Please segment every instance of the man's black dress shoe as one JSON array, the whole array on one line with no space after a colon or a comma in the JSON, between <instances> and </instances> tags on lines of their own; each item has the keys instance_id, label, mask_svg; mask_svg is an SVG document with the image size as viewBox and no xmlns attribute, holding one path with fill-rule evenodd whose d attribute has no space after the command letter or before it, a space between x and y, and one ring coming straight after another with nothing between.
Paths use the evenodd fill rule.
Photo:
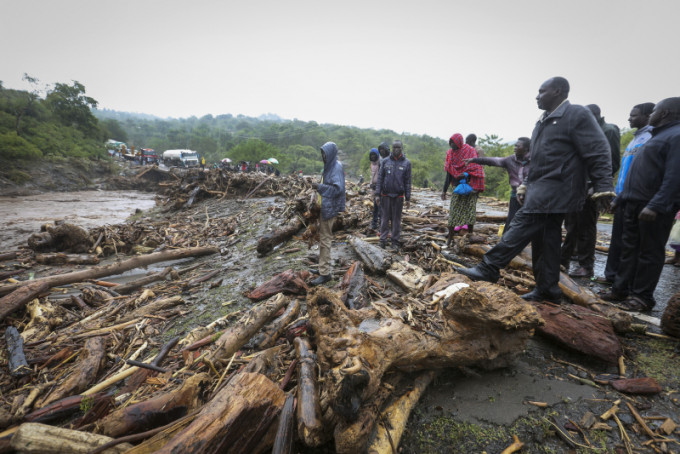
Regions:
<instances>
[{"instance_id":1,"label":"man's black dress shoe","mask_svg":"<svg viewBox=\"0 0 680 454\"><path fill-rule=\"evenodd\" d=\"M497 277L495 278L489 275L477 266L470 268L455 268L456 271L468 277L473 280L478 281L485 281L495 283L499 280Z\"/></svg>"},{"instance_id":2,"label":"man's black dress shoe","mask_svg":"<svg viewBox=\"0 0 680 454\"><path fill-rule=\"evenodd\" d=\"M535 289L528 293L521 296L522 299L529 301L548 301L554 303L560 303L561 299L561 294L551 295L552 294L542 292L535 288Z\"/></svg>"},{"instance_id":3,"label":"man's black dress shoe","mask_svg":"<svg viewBox=\"0 0 680 454\"><path fill-rule=\"evenodd\" d=\"M316 286L317 286L325 283L330 281L332 276L328 275L320 275L309 283L311 284L309 285Z\"/></svg>"}]
</instances>

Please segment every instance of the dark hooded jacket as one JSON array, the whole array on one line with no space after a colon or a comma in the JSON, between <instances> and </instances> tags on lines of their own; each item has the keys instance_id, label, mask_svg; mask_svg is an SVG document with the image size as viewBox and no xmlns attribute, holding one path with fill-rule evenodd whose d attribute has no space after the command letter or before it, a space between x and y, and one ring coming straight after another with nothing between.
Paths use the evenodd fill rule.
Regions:
<instances>
[{"instance_id":1,"label":"dark hooded jacket","mask_svg":"<svg viewBox=\"0 0 680 454\"><path fill-rule=\"evenodd\" d=\"M586 196L586 181L589 175L595 192L603 192L612 191L611 150L608 142L602 130L589 110L582 106L571 104L567 100L541 121L537 122L531 138L531 165L525 184L527 188L526 197L522 210L528 213L562 213L577 212L582 209Z\"/></svg>"},{"instance_id":2,"label":"dark hooded jacket","mask_svg":"<svg viewBox=\"0 0 680 454\"><path fill-rule=\"evenodd\" d=\"M380 166L377 183L375 191L375 195L380 195L392 197L404 197L406 201L410 201L411 195L411 164L402 151L399 159L395 159L393 154L383 160Z\"/></svg>"},{"instance_id":3,"label":"dark hooded jacket","mask_svg":"<svg viewBox=\"0 0 680 454\"><path fill-rule=\"evenodd\" d=\"M340 212L345 211L345 183L344 170L342 164L337 160L338 149L335 143L331 142L326 142L320 149L325 153L326 157L322 176L324 180L319 185L317 190L321 196L321 219L326 220L335 217Z\"/></svg>"},{"instance_id":4,"label":"dark hooded jacket","mask_svg":"<svg viewBox=\"0 0 680 454\"><path fill-rule=\"evenodd\" d=\"M680 208L680 122L676 121L653 129L652 136L636 154L625 180L622 190L617 199L640 203L645 203L647 208L657 213L663 214L676 213Z\"/></svg>"}]
</instances>

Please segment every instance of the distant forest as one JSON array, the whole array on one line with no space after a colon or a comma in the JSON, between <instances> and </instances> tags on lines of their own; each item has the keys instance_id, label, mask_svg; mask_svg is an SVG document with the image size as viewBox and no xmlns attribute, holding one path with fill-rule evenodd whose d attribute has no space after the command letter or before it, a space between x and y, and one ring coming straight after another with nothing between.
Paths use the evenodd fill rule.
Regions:
<instances>
[{"instance_id":1,"label":"distant forest","mask_svg":"<svg viewBox=\"0 0 680 454\"><path fill-rule=\"evenodd\" d=\"M253 162L275 157L279 162L278 167L284 174L301 170L306 174L320 173L323 166L318 147L329 140L335 142L341 151L340 156L349 178L357 180L363 174L365 181L370 178L368 151L384 141L390 144L397 138L403 142L405 155L413 164L413 185L441 189L445 178L444 162L448 144L445 140L424 135L400 134L390 130L378 130L294 120L285 120L271 114L257 118L229 114L178 119L162 119L150 115L97 109L97 101L87 96L83 85L75 81L41 89L37 80L24 75L33 88L29 91L7 89L0 85L0 165L7 166L14 162L68 157L98 159L109 158L104 145L110 138L138 148L152 148L161 153L168 149L184 148L194 150L204 157L210 166L228 157L235 162L243 160ZM507 199L510 192L507 175L503 169L486 166L486 195ZM483 135L477 144L487 156L507 156L513 152L513 145L504 142L496 135ZM623 130L622 145L630 140L631 130ZM465 135L474 131L454 131Z\"/></svg>"}]
</instances>

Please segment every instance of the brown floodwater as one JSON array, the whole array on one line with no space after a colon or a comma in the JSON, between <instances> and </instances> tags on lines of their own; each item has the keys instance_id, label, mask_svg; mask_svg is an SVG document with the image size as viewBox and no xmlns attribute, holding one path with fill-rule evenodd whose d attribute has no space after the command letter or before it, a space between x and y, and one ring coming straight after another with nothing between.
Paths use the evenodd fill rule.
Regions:
<instances>
[{"instance_id":1,"label":"brown floodwater","mask_svg":"<svg viewBox=\"0 0 680 454\"><path fill-rule=\"evenodd\" d=\"M0 196L0 252L15 250L26 243L29 236L40 231L40 225L62 220L90 229L98 226L122 223L138 209L147 210L155 206L155 194L135 191L79 191L77 192L53 192L27 196L5 197Z\"/></svg>"}]
</instances>

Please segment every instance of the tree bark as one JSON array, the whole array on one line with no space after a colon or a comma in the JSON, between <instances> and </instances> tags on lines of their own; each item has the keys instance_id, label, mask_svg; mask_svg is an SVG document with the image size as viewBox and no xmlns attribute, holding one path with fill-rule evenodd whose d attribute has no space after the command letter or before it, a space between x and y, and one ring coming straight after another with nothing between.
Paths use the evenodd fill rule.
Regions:
<instances>
[{"instance_id":1,"label":"tree bark","mask_svg":"<svg viewBox=\"0 0 680 454\"><path fill-rule=\"evenodd\" d=\"M283 293L295 295L305 295L309 288L306 283L311 274L307 271L294 271L290 269L276 275L271 279L247 294L246 297L254 301L261 301L279 293Z\"/></svg>"},{"instance_id":2,"label":"tree bark","mask_svg":"<svg viewBox=\"0 0 680 454\"><path fill-rule=\"evenodd\" d=\"M46 282L34 281L29 281L31 282L21 287L17 287L10 293L0 299L0 321L2 321L13 312L21 308L34 299L49 289L50 285Z\"/></svg>"},{"instance_id":3,"label":"tree bark","mask_svg":"<svg viewBox=\"0 0 680 454\"><path fill-rule=\"evenodd\" d=\"M265 255L273 250L278 245L290 239L305 226L300 217L295 217L285 226L270 233L267 233L258 240L257 249L258 254Z\"/></svg>"},{"instance_id":4,"label":"tree bark","mask_svg":"<svg viewBox=\"0 0 680 454\"><path fill-rule=\"evenodd\" d=\"M191 424L175 436L157 452L163 454L190 452L209 454L221 452L240 453L250 453L265 440L270 439L269 448L273 442L277 425L272 424L280 413L285 401L285 394L270 380L260 374L242 373L236 376L204 407Z\"/></svg>"},{"instance_id":5,"label":"tree bark","mask_svg":"<svg viewBox=\"0 0 680 454\"><path fill-rule=\"evenodd\" d=\"M78 394L86 389L97 377L102 361L105 357L106 353L106 343L104 337L95 337L87 340L81 353L80 360L70 376L41 402L37 407L43 407L63 398L71 395Z\"/></svg>"},{"instance_id":6,"label":"tree bark","mask_svg":"<svg viewBox=\"0 0 680 454\"><path fill-rule=\"evenodd\" d=\"M37 254L35 258L37 263L49 265L59 265L68 264L72 265L91 264L98 264L100 260L97 256L93 255L75 254L69 254L61 252L51 253Z\"/></svg>"},{"instance_id":7,"label":"tree bark","mask_svg":"<svg viewBox=\"0 0 680 454\"><path fill-rule=\"evenodd\" d=\"M32 370L29 366L26 360L23 348L23 339L16 328L12 326L8 326L5 331L6 344L8 352L8 366L11 377L21 377L31 373Z\"/></svg>"},{"instance_id":8,"label":"tree bark","mask_svg":"<svg viewBox=\"0 0 680 454\"><path fill-rule=\"evenodd\" d=\"M391 265L393 260L393 256L386 251L359 238L353 236L348 239L350 244L361 260L371 273L384 274Z\"/></svg>"},{"instance_id":9,"label":"tree bark","mask_svg":"<svg viewBox=\"0 0 680 454\"><path fill-rule=\"evenodd\" d=\"M100 433L115 438L125 434L138 433L162 426L182 417L197 408L203 403L202 396L206 391L210 383L210 379L208 373L201 373L196 375L189 377L181 387L169 392L124 408L117 410L100 420L98 427Z\"/></svg>"},{"instance_id":10,"label":"tree bark","mask_svg":"<svg viewBox=\"0 0 680 454\"><path fill-rule=\"evenodd\" d=\"M254 307L236 324L229 330L224 333L217 342L216 348L212 354L212 361L229 361L232 355L237 351L258 331L275 316L278 311L288 303L289 299L281 294L278 295L265 302Z\"/></svg>"},{"instance_id":11,"label":"tree bark","mask_svg":"<svg viewBox=\"0 0 680 454\"><path fill-rule=\"evenodd\" d=\"M37 423L23 423L12 437L10 444L15 450L22 453L34 453L38 454L88 453L94 449L111 441L109 437L73 430L65 429ZM106 454L122 453L133 447L128 443L115 446L103 452Z\"/></svg>"},{"instance_id":12,"label":"tree bark","mask_svg":"<svg viewBox=\"0 0 680 454\"><path fill-rule=\"evenodd\" d=\"M287 397L280 416L275 439L271 454L293 454L294 433L295 413L295 393L290 393Z\"/></svg>"},{"instance_id":13,"label":"tree bark","mask_svg":"<svg viewBox=\"0 0 680 454\"><path fill-rule=\"evenodd\" d=\"M314 447L321 445L325 440L323 437L324 428L321 419L321 412L319 398L319 391L316 378L317 374L316 362L308 340L304 338L299 337L294 339L294 343L299 360L298 398L297 413L298 436L303 440L306 445Z\"/></svg>"},{"instance_id":14,"label":"tree bark","mask_svg":"<svg viewBox=\"0 0 680 454\"><path fill-rule=\"evenodd\" d=\"M463 288L446 299L436 313L428 313L421 323L438 322L426 328L415 329L396 318L382 318L374 311L351 311L346 308L337 294L327 288L317 288L307 297L308 312L316 343L318 362L323 376L322 395L327 395L334 413L350 422L356 420L363 404L378 390L384 373L391 368L407 371L446 367L475 366L491 368L505 366L524 350L527 340L543 321L533 307L508 290L489 283L471 283L469 287ZM372 322L362 326L364 319Z\"/></svg>"},{"instance_id":15,"label":"tree bark","mask_svg":"<svg viewBox=\"0 0 680 454\"><path fill-rule=\"evenodd\" d=\"M274 346L278 338L284 333L287 326L297 317L301 305L299 299L294 299L288 306L282 315L276 319L264 330L252 338L252 345L261 350L269 348Z\"/></svg>"}]
</instances>

